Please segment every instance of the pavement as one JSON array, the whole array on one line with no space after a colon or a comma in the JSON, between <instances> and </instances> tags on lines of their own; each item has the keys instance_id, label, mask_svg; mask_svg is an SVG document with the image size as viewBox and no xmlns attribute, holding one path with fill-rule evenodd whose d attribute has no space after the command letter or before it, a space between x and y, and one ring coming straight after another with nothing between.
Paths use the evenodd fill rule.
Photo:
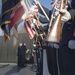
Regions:
<instances>
[{"instance_id":1,"label":"pavement","mask_svg":"<svg viewBox=\"0 0 75 75\"><path fill-rule=\"evenodd\" d=\"M27 66L25 67L18 67L17 64L13 63L0 63L0 75L36 75L36 73L32 68L32 64L27 64Z\"/></svg>"}]
</instances>

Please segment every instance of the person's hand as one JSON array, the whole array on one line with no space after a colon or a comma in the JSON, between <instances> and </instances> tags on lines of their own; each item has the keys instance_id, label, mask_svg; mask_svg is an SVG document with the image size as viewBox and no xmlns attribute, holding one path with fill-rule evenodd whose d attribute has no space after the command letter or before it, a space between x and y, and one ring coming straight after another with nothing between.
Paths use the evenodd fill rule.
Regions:
<instances>
[{"instance_id":1,"label":"person's hand","mask_svg":"<svg viewBox=\"0 0 75 75\"><path fill-rule=\"evenodd\" d=\"M57 9L55 10L60 11L58 12L62 14L61 22L62 20L62 22L66 22L70 20L71 20L71 16L69 12L68 13L67 9L63 9L61 10Z\"/></svg>"},{"instance_id":2,"label":"person's hand","mask_svg":"<svg viewBox=\"0 0 75 75\"><path fill-rule=\"evenodd\" d=\"M69 21L70 19L71 21L71 16L69 12L65 9L60 10L59 11L62 15L62 16L61 20L65 22Z\"/></svg>"}]
</instances>

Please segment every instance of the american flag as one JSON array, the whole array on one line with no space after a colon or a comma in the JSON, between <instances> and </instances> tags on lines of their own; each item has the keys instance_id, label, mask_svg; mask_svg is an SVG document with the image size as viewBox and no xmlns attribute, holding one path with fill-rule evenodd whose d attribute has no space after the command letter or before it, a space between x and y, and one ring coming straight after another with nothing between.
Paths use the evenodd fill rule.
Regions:
<instances>
[{"instance_id":1,"label":"american flag","mask_svg":"<svg viewBox=\"0 0 75 75\"><path fill-rule=\"evenodd\" d=\"M30 9L35 15L38 15L39 11L38 13L38 7L36 5L32 5Z\"/></svg>"},{"instance_id":2,"label":"american flag","mask_svg":"<svg viewBox=\"0 0 75 75\"><path fill-rule=\"evenodd\" d=\"M33 19L34 17L32 13L30 12L28 12L27 15L26 19L24 20L28 21L29 19Z\"/></svg>"},{"instance_id":3,"label":"american flag","mask_svg":"<svg viewBox=\"0 0 75 75\"><path fill-rule=\"evenodd\" d=\"M24 26L25 29L30 39L34 39L33 38L35 34L34 30L33 30L29 21L25 21Z\"/></svg>"}]
</instances>

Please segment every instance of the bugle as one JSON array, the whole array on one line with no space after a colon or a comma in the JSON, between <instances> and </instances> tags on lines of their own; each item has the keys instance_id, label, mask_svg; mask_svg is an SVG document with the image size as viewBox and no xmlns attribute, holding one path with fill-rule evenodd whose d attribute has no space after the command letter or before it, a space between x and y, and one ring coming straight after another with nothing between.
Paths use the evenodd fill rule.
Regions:
<instances>
[{"instance_id":1,"label":"bugle","mask_svg":"<svg viewBox=\"0 0 75 75\"><path fill-rule=\"evenodd\" d=\"M50 42L54 42L59 43L61 38L61 23L62 25L61 20L62 14L60 12L55 18L53 22L48 31L48 34L46 38L46 41ZM66 0L60 0L60 6L59 10L61 10L65 8L66 4Z\"/></svg>"}]
</instances>

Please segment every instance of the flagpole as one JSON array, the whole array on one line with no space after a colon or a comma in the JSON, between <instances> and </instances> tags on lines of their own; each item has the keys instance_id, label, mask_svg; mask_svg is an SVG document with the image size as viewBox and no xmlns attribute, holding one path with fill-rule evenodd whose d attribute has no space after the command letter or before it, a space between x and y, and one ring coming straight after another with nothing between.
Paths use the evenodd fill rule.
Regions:
<instances>
[{"instance_id":1,"label":"flagpole","mask_svg":"<svg viewBox=\"0 0 75 75\"><path fill-rule=\"evenodd\" d=\"M40 7L41 9L48 21L50 21L50 20L45 11L38 0L37 1L37 3L35 0L35 4L36 2Z\"/></svg>"}]
</instances>

